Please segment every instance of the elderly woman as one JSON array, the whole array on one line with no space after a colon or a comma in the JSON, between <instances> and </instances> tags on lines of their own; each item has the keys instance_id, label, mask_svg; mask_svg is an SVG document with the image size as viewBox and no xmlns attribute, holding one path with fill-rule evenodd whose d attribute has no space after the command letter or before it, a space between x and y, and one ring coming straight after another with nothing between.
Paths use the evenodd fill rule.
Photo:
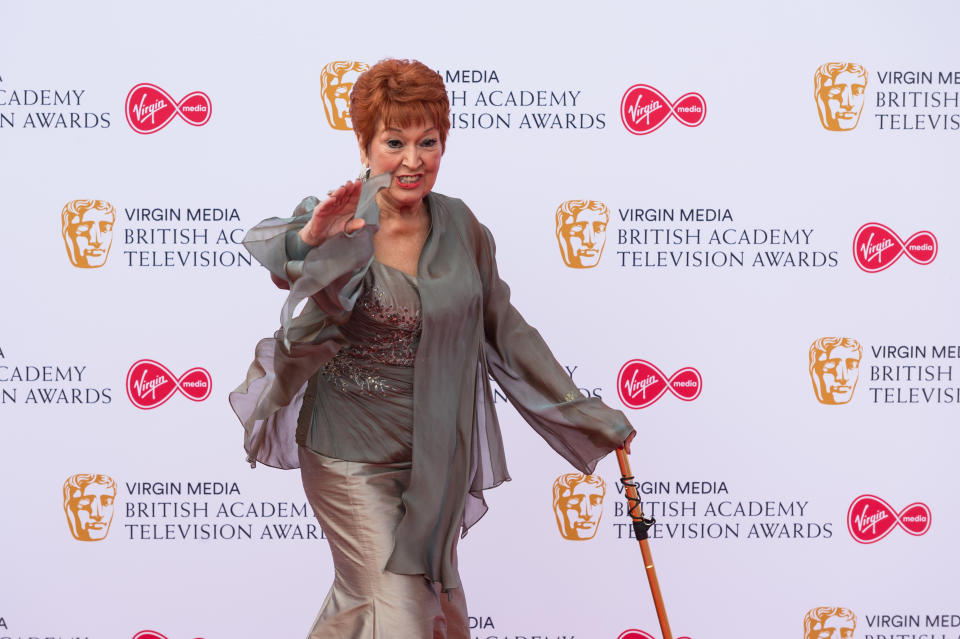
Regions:
<instances>
[{"instance_id":1,"label":"elderly woman","mask_svg":"<svg viewBox=\"0 0 960 639\"><path fill-rule=\"evenodd\" d=\"M509 479L489 381L492 374L517 410L550 445L583 473L591 473L599 459L618 446L628 445L635 433L621 413L581 394L540 337L510 304L508 286L498 277L493 238L462 201L433 192L449 129L449 105L442 78L418 61L384 60L361 75L351 92L350 113L368 179L341 185L323 203L307 197L289 219L268 219L250 231L244 244L289 293L276 337L260 341L246 380L229 400L246 428L245 446L251 462L301 470L304 488L330 544L335 572L334 581L309 636L313 638L469 638L465 599L457 567L456 540L487 511L482 491Z\"/></svg>"}]
</instances>

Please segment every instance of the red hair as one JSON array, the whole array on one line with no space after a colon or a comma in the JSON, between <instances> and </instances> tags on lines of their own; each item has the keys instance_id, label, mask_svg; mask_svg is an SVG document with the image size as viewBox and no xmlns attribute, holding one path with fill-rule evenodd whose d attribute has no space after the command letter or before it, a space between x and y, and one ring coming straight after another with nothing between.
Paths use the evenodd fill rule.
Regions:
<instances>
[{"instance_id":1,"label":"red hair","mask_svg":"<svg viewBox=\"0 0 960 639\"><path fill-rule=\"evenodd\" d=\"M438 129L441 145L445 149L445 142L450 125L449 114L449 103L444 83L440 75L419 61L396 59L385 59L374 65L357 78L350 95L350 115L354 131L362 147L367 150L381 120L387 126L404 127L431 123Z\"/></svg>"}]
</instances>

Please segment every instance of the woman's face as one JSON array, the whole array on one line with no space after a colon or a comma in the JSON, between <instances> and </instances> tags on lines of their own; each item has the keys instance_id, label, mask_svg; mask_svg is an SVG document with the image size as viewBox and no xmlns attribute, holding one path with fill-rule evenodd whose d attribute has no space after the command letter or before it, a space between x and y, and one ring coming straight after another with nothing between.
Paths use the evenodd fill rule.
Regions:
<instances>
[{"instance_id":1,"label":"woman's face","mask_svg":"<svg viewBox=\"0 0 960 639\"><path fill-rule=\"evenodd\" d=\"M367 150L361 149L361 156L365 164L369 165L372 176L388 172L391 176L391 183L385 195L397 207L403 209L416 208L433 187L436 180L443 151L440 141L439 130L431 123L406 127L386 126L380 122Z\"/></svg>"}]
</instances>

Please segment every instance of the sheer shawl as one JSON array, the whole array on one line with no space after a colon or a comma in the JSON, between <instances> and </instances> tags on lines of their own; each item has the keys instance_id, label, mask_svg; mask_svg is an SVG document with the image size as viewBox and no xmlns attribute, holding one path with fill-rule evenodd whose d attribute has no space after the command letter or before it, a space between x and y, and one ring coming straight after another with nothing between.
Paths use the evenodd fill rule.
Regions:
<instances>
[{"instance_id":1,"label":"sheer shawl","mask_svg":"<svg viewBox=\"0 0 960 639\"><path fill-rule=\"evenodd\" d=\"M421 574L448 589L460 586L454 549L458 534L464 534L487 510L482 491L510 479L488 376L493 377L525 420L559 453L581 472L592 473L598 460L622 443L633 430L621 412L608 408L599 399L584 397L554 357L537 331L528 325L510 303L509 287L498 276L493 238L461 201L431 192L427 200L433 226L420 255L418 278L422 312L422 333L414 365L414 433L411 481L402 498L405 512L396 532L395 548L386 568L399 574ZM250 231L244 245L278 279L289 284L291 292L281 312L281 328L274 337L261 340L245 381L230 395L230 402L244 426L248 460L282 468L298 467L295 434L307 380L345 344L340 328L348 319L373 256L373 239L379 216L374 197L379 177L365 185L357 214L368 224L355 234L334 236L310 251L303 261L287 259L284 234L305 224L316 199L303 200L292 218L267 220ZM306 299L305 308L297 315L292 311Z\"/></svg>"}]
</instances>

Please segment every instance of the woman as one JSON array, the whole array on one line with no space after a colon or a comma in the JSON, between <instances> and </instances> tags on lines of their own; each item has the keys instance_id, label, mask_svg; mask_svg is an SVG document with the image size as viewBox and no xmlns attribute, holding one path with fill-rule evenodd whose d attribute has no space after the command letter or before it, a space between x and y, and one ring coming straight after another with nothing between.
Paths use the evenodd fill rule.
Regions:
<instances>
[{"instance_id":1,"label":"woman","mask_svg":"<svg viewBox=\"0 0 960 639\"><path fill-rule=\"evenodd\" d=\"M419 62L385 59L360 76L351 92L350 113L369 181L345 183L320 204L313 198L304 199L293 218L267 220L250 231L244 244L270 271L277 284L290 289L276 337L261 341L246 380L230 397L245 427L248 459L284 468L300 467L305 490L330 543L336 578L309 637L468 637L466 605L457 569L456 540L487 510L481 491L509 479L488 377L492 375L524 418L562 455L585 474L611 449L629 443L634 434L622 414L581 395L540 337L509 303L509 288L498 278L492 237L460 200L432 193L449 129L449 105L441 77Z\"/></svg>"}]
</instances>

